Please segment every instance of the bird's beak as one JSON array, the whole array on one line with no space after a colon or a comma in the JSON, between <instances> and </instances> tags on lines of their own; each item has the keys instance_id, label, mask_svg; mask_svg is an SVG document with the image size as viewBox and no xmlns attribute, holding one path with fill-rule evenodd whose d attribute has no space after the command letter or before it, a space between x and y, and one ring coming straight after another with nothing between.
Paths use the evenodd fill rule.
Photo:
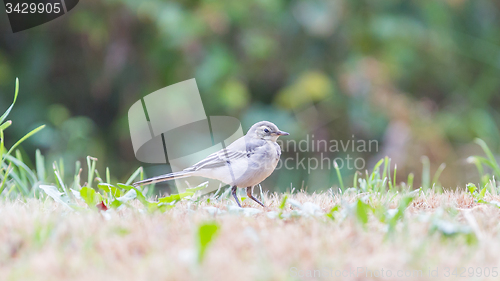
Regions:
<instances>
[{"instance_id":1,"label":"bird's beak","mask_svg":"<svg viewBox=\"0 0 500 281\"><path fill-rule=\"evenodd\" d=\"M287 135L291 135L287 132L283 131L279 131L277 134L278 136Z\"/></svg>"}]
</instances>

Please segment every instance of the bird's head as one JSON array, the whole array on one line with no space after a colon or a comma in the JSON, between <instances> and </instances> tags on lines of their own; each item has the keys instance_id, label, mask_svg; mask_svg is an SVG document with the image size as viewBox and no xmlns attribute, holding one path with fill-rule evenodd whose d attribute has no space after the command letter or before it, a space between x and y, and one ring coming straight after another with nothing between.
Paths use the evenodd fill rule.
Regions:
<instances>
[{"instance_id":1,"label":"bird's head","mask_svg":"<svg viewBox=\"0 0 500 281\"><path fill-rule=\"evenodd\" d=\"M279 130L279 129L276 125L271 122L267 121L262 121L253 125L250 129L247 134L251 137L261 139L275 141L277 140L279 136L285 135L289 135L289 133Z\"/></svg>"}]
</instances>

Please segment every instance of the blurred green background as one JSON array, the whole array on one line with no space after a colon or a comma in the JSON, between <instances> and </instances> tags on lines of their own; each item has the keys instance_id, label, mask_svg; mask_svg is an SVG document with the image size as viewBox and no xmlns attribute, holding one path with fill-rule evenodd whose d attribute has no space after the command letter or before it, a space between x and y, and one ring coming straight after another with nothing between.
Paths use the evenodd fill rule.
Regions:
<instances>
[{"instance_id":1,"label":"blurred green background","mask_svg":"<svg viewBox=\"0 0 500 281\"><path fill-rule=\"evenodd\" d=\"M157 89L195 77L208 115L227 115L241 119L245 132L255 121L268 120L293 134L288 139L302 140L308 133L318 139L355 140L378 140L379 151L355 153L349 156L366 158L366 168L372 167L377 160L387 155L398 165L398 180L404 180L409 172L415 172L417 185L422 168L421 155L429 156L432 174L442 162L447 166L441 177L442 186L454 188L469 181L478 182L474 167L465 159L481 150L470 142L477 137L483 138L495 153L500 149L500 2L491 0L451 0L385 1L331 0L317 1L249 0L229 1L85 0L63 17L23 32L12 34L4 11L0 12L0 113L9 106L13 97L15 76L20 78L20 97L10 117L15 124L5 132L8 146L39 124L48 124L46 128L23 145L25 155L33 160L35 148L40 148L49 161L63 158L70 171L74 162L90 155L98 157L100 169L108 165L115 176L125 177L142 164L134 158L128 127L127 111L134 102ZM283 190L308 186L308 190L325 189L337 184L338 179L333 169L316 169L311 175L306 170L278 171L262 185L267 189ZM306 121L298 116L312 106L317 116ZM342 168L342 173L348 178L355 171ZM346 157L345 153L332 153L330 157ZM283 157L295 157L295 152L287 151ZM319 157L312 152L300 157Z\"/></svg>"}]
</instances>

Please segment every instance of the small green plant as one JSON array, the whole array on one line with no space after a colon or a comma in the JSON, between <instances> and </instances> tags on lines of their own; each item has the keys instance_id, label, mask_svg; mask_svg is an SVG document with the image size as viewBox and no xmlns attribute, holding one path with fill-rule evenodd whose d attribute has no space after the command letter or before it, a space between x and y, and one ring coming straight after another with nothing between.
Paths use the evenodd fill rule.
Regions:
<instances>
[{"instance_id":1,"label":"small green plant","mask_svg":"<svg viewBox=\"0 0 500 281\"><path fill-rule=\"evenodd\" d=\"M288 199L288 195L285 195L282 200L279 207L280 212L279 212L278 216L281 220L283 217L283 213Z\"/></svg>"},{"instance_id":2,"label":"small green plant","mask_svg":"<svg viewBox=\"0 0 500 281\"><path fill-rule=\"evenodd\" d=\"M206 253L206 251L209 245L215 237L219 229L219 226L214 222L210 222L212 223L205 223L200 225L198 229L197 235L198 255L198 263L202 263Z\"/></svg>"},{"instance_id":3,"label":"small green plant","mask_svg":"<svg viewBox=\"0 0 500 281\"><path fill-rule=\"evenodd\" d=\"M5 112L0 117L0 194L2 194L6 188L9 194L17 192L24 197L32 196L34 190L32 187L37 185L39 181L36 174L31 171L28 166L24 163L21 155L19 151L16 151L16 157L12 156L12 154L19 145L45 127L45 124L34 129L25 135L9 148L6 148L4 138L4 131L12 125L12 121L6 119L15 105L19 91L19 79L16 78L15 92L13 102Z\"/></svg>"},{"instance_id":4,"label":"small green plant","mask_svg":"<svg viewBox=\"0 0 500 281\"><path fill-rule=\"evenodd\" d=\"M500 167L493 154L486 143L481 139L475 139L474 142L479 145L482 149L486 156L487 157L477 156L472 156L468 158L468 162L474 164L479 172L481 183L481 187L487 187L489 191L493 194L497 194L497 189L495 177L500 179ZM486 173L484 167L491 169L492 174Z\"/></svg>"},{"instance_id":5,"label":"small green plant","mask_svg":"<svg viewBox=\"0 0 500 281\"><path fill-rule=\"evenodd\" d=\"M88 174L90 175L87 182L81 187L79 179L81 170L74 176L75 182L70 185L74 188L68 188L59 175L59 171L56 164L53 166L57 181L55 185L42 185L41 188L47 195L51 197L57 202L61 203L70 208L74 209L78 209L79 203L83 201L90 209L105 211L109 209L118 209L126 206L130 207L129 201L136 199L150 212L159 211L165 211L171 208L178 202L187 197L193 196L195 192L206 188L208 184L204 183L194 188L188 188L185 192L164 197L159 199L157 203L147 199L148 195L145 190L131 185L132 182L137 179L141 180L144 179L144 173L142 167L138 168L128 179L125 183L121 183L111 184L109 169L106 169L106 182L103 181L96 167L97 159L89 156L87 158ZM94 178L97 183L97 190L92 187L91 183Z\"/></svg>"}]
</instances>

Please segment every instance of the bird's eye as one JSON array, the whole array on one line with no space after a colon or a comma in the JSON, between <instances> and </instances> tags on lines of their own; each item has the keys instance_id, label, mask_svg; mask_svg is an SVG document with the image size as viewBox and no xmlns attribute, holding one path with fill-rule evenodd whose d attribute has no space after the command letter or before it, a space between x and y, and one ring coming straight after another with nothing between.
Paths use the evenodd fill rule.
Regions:
<instances>
[{"instance_id":1,"label":"bird's eye","mask_svg":"<svg viewBox=\"0 0 500 281\"><path fill-rule=\"evenodd\" d=\"M265 133L269 133L269 131L267 128L265 129L264 130Z\"/></svg>"}]
</instances>

